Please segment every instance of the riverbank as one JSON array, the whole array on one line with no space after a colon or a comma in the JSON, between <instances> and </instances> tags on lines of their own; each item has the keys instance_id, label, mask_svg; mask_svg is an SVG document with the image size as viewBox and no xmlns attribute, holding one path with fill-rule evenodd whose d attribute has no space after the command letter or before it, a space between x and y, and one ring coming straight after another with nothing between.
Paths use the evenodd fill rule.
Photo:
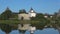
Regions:
<instances>
[{"instance_id":1,"label":"riverbank","mask_svg":"<svg viewBox=\"0 0 60 34\"><path fill-rule=\"evenodd\" d=\"M0 20L0 24L28 24L40 22L40 21L28 20Z\"/></svg>"},{"instance_id":2,"label":"riverbank","mask_svg":"<svg viewBox=\"0 0 60 34\"><path fill-rule=\"evenodd\" d=\"M50 21L45 21L33 20L0 20L0 24L4 24L13 25L24 24L31 24L32 26L36 26L37 28L46 26L46 25L50 26L51 25L55 26L55 24L53 23L48 22ZM60 24L59 23L55 23L59 26Z\"/></svg>"}]
</instances>

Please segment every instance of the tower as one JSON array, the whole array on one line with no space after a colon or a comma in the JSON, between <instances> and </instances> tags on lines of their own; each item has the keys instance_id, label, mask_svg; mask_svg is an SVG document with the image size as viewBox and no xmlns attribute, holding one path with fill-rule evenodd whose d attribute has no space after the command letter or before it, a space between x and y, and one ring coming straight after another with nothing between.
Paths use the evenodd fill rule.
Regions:
<instances>
[{"instance_id":1,"label":"tower","mask_svg":"<svg viewBox=\"0 0 60 34\"><path fill-rule=\"evenodd\" d=\"M32 17L36 17L36 12L31 8L29 12L29 16Z\"/></svg>"}]
</instances>

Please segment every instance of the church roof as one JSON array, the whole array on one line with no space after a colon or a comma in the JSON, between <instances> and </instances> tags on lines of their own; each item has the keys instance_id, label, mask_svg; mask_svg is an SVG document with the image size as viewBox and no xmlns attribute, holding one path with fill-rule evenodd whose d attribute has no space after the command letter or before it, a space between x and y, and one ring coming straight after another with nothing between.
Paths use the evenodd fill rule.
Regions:
<instances>
[{"instance_id":1,"label":"church roof","mask_svg":"<svg viewBox=\"0 0 60 34\"><path fill-rule=\"evenodd\" d=\"M32 13L36 13L33 9L32 7L29 12Z\"/></svg>"}]
</instances>

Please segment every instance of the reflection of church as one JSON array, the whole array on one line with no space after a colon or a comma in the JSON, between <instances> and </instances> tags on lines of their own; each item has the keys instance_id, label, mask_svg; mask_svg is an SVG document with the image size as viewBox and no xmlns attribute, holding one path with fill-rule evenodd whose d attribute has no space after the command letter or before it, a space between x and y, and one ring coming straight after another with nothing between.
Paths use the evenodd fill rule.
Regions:
<instances>
[{"instance_id":1,"label":"reflection of church","mask_svg":"<svg viewBox=\"0 0 60 34\"><path fill-rule=\"evenodd\" d=\"M36 17L36 12L31 8L29 12L30 13L24 13L18 14L18 19L21 20L30 20L30 17Z\"/></svg>"}]
</instances>

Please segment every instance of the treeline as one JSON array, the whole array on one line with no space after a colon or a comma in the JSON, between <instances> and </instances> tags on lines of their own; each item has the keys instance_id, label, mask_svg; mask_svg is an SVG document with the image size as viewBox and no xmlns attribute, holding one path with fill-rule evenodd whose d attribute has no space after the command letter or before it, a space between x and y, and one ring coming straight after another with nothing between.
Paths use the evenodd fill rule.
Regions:
<instances>
[{"instance_id":1,"label":"treeline","mask_svg":"<svg viewBox=\"0 0 60 34\"><path fill-rule=\"evenodd\" d=\"M27 13L25 9L19 10L19 12L17 13L12 12L8 7L4 12L0 14L0 20L5 20L14 19L18 19L18 14L23 13ZM31 20L41 20L39 19L44 18L44 15L42 13L38 13L36 17L35 18L33 17L32 16Z\"/></svg>"},{"instance_id":2,"label":"treeline","mask_svg":"<svg viewBox=\"0 0 60 34\"><path fill-rule=\"evenodd\" d=\"M8 7L4 12L0 14L0 20L6 20L11 19L16 17L16 13L15 15Z\"/></svg>"},{"instance_id":3,"label":"treeline","mask_svg":"<svg viewBox=\"0 0 60 34\"><path fill-rule=\"evenodd\" d=\"M19 10L19 13L12 12L8 7L4 12L0 14L0 20L5 20L14 19L18 19L18 14L21 13L26 13L26 10L25 9Z\"/></svg>"},{"instance_id":4,"label":"treeline","mask_svg":"<svg viewBox=\"0 0 60 34\"><path fill-rule=\"evenodd\" d=\"M5 20L14 19L18 19L18 14L23 13L27 13L25 9L19 10L19 12L17 13L12 12L8 7L4 12L0 14L0 20ZM35 18L33 17L32 16L31 20L38 20L43 21L48 19L49 18L50 18L51 15L47 14L37 13L36 17ZM53 14L55 15L52 15L54 18L57 17L57 13ZM47 16L49 17L47 19L43 16ZM60 10L59 9L59 11L60 11Z\"/></svg>"}]
</instances>

